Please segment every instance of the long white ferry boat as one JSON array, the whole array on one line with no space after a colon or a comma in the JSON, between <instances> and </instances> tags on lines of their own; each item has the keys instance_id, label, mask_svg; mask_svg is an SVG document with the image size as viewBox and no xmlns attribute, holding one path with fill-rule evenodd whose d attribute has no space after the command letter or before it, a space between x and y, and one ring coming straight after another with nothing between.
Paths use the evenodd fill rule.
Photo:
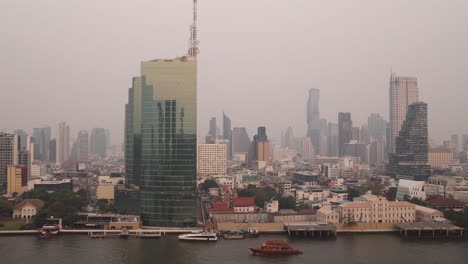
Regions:
<instances>
[{"instance_id":1,"label":"long white ferry boat","mask_svg":"<svg viewBox=\"0 0 468 264\"><path fill-rule=\"evenodd\" d=\"M191 233L179 235L178 238L179 240L194 241L217 241L218 239L217 234L214 232L202 232L198 233Z\"/></svg>"}]
</instances>

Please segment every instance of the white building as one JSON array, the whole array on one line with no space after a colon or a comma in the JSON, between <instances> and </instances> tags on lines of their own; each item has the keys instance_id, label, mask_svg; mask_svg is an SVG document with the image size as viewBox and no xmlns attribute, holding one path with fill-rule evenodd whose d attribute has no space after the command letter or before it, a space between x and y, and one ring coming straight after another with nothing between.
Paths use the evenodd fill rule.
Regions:
<instances>
[{"instance_id":1,"label":"white building","mask_svg":"<svg viewBox=\"0 0 468 264\"><path fill-rule=\"evenodd\" d=\"M266 202L265 204L265 208L266 212L271 213L278 212L279 210L279 202L278 200L274 200L270 202Z\"/></svg>"},{"instance_id":2,"label":"white building","mask_svg":"<svg viewBox=\"0 0 468 264\"><path fill-rule=\"evenodd\" d=\"M227 168L227 155L226 144L199 144L197 151L198 175L222 175L226 174Z\"/></svg>"},{"instance_id":3,"label":"white building","mask_svg":"<svg viewBox=\"0 0 468 264\"><path fill-rule=\"evenodd\" d=\"M413 198L415 197L424 200L426 199L426 194L424 189L425 185L425 182L421 181L416 181L400 179L399 181L396 199L400 201L403 201L405 196L408 196L409 198Z\"/></svg>"}]
</instances>

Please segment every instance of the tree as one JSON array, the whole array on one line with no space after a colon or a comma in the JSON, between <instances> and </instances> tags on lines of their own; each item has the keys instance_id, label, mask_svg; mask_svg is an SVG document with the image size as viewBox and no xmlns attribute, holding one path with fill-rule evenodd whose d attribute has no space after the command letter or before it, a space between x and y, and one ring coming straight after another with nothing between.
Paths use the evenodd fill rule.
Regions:
<instances>
[{"instance_id":1,"label":"tree","mask_svg":"<svg viewBox=\"0 0 468 264\"><path fill-rule=\"evenodd\" d=\"M290 196L284 196L279 199L279 209L295 209L296 207L296 201L294 197Z\"/></svg>"},{"instance_id":2,"label":"tree","mask_svg":"<svg viewBox=\"0 0 468 264\"><path fill-rule=\"evenodd\" d=\"M3 217L7 218L11 217L13 209L13 206L11 202L5 199L0 199L0 218Z\"/></svg>"},{"instance_id":3,"label":"tree","mask_svg":"<svg viewBox=\"0 0 468 264\"><path fill-rule=\"evenodd\" d=\"M245 189L241 189L243 190L238 191L238 197L255 197L255 190L250 188L251 189L247 188Z\"/></svg>"},{"instance_id":4,"label":"tree","mask_svg":"<svg viewBox=\"0 0 468 264\"><path fill-rule=\"evenodd\" d=\"M390 187L387 192L386 195L387 200L391 201L395 201L396 199L397 192L397 188L395 187Z\"/></svg>"},{"instance_id":5,"label":"tree","mask_svg":"<svg viewBox=\"0 0 468 264\"><path fill-rule=\"evenodd\" d=\"M207 191L211 188L219 188L219 187L216 181L215 181L211 179L206 179L201 185L200 183L200 187L203 191Z\"/></svg>"},{"instance_id":6,"label":"tree","mask_svg":"<svg viewBox=\"0 0 468 264\"><path fill-rule=\"evenodd\" d=\"M354 188L349 188L348 191L348 199L349 201L353 201L353 198L361 196L360 195L360 194L359 190L358 190Z\"/></svg>"}]
</instances>

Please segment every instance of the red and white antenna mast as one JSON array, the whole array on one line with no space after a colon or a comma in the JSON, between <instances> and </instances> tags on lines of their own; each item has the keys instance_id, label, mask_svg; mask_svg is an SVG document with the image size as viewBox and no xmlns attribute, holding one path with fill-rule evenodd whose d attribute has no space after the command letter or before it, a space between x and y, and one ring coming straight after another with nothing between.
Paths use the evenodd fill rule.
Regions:
<instances>
[{"instance_id":1,"label":"red and white antenna mast","mask_svg":"<svg viewBox=\"0 0 468 264\"><path fill-rule=\"evenodd\" d=\"M199 52L198 47L197 30L197 0L193 0L194 4L193 11L193 22L191 26L190 27L190 36L188 54L189 56L193 56L195 57Z\"/></svg>"}]
</instances>

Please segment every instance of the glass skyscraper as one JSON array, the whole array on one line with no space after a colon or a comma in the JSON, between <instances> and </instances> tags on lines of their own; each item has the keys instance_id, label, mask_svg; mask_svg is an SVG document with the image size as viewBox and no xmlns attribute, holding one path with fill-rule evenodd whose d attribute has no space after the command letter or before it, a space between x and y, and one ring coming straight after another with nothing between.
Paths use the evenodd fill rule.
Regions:
<instances>
[{"instance_id":1,"label":"glass skyscraper","mask_svg":"<svg viewBox=\"0 0 468 264\"><path fill-rule=\"evenodd\" d=\"M140 201L142 226L179 227L196 225L196 140L197 108L196 104L197 86L197 64L195 56L185 56L177 59L145 61L141 65L141 76L133 78L133 86L129 90L129 101L126 107L125 142L125 152L127 179L129 185L138 186L140 191Z\"/></svg>"}]
</instances>

